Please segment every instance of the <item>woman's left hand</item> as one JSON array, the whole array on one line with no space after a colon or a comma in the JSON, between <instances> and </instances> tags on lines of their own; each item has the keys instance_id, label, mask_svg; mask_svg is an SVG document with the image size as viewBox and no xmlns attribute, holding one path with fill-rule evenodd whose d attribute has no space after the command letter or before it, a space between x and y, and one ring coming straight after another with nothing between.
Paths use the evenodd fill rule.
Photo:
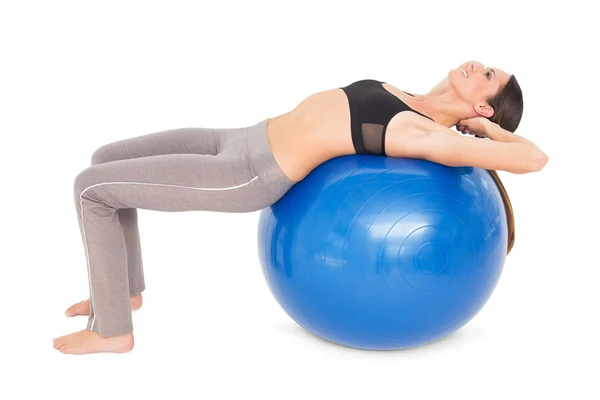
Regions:
<instances>
[{"instance_id":1,"label":"woman's left hand","mask_svg":"<svg viewBox=\"0 0 600 400\"><path fill-rule=\"evenodd\" d=\"M458 121L456 125L456 129L460 132L464 134L468 134L473 135L480 138L484 138L488 137L486 128L493 122L484 117L476 117Z\"/></svg>"}]
</instances>

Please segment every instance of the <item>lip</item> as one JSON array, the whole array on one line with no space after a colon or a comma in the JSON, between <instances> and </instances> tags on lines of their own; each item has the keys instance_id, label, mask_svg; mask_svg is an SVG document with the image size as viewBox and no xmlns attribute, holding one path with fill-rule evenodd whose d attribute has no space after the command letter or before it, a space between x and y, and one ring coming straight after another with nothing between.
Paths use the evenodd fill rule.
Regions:
<instances>
[{"instance_id":1,"label":"lip","mask_svg":"<svg viewBox=\"0 0 600 400\"><path fill-rule=\"evenodd\" d=\"M469 76L469 72L468 71L473 68L471 63L467 63L467 64L463 70L464 71L461 71L465 77L466 78L470 77Z\"/></svg>"}]
</instances>

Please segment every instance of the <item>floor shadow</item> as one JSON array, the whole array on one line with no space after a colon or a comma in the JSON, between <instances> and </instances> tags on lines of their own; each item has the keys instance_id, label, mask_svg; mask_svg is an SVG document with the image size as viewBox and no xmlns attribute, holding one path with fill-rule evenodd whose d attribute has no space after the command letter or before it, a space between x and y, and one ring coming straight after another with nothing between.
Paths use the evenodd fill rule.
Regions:
<instances>
[{"instance_id":1,"label":"floor shadow","mask_svg":"<svg viewBox=\"0 0 600 400\"><path fill-rule=\"evenodd\" d=\"M478 329L466 326L447 336L430 343L419 346L404 349L392 350L378 350L362 349L343 345L327 340L308 331L299 325L293 322L277 324L275 328L278 332L296 337L300 340L309 340L320 345L327 346L349 351L361 351L367 353L390 354L396 354L400 353L409 354L415 354L439 351L441 348L461 345L483 334Z\"/></svg>"}]
</instances>

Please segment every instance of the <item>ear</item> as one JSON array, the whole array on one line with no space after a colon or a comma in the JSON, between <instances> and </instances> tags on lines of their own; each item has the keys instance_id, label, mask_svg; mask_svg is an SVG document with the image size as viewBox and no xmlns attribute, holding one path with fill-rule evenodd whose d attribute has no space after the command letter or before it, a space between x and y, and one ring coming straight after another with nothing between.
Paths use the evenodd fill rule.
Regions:
<instances>
[{"instance_id":1,"label":"ear","mask_svg":"<svg viewBox=\"0 0 600 400\"><path fill-rule=\"evenodd\" d=\"M494 110L489 104L485 103L479 103L474 106L474 108L475 112L479 115L489 119L490 118L494 115Z\"/></svg>"}]
</instances>

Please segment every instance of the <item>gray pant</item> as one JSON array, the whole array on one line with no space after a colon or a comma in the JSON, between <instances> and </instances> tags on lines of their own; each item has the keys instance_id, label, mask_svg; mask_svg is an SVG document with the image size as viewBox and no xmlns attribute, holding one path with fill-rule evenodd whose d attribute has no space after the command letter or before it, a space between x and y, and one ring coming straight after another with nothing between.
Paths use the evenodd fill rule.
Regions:
<instances>
[{"instance_id":1,"label":"gray pant","mask_svg":"<svg viewBox=\"0 0 600 400\"><path fill-rule=\"evenodd\" d=\"M193 211L248 212L260 210L274 203L284 195L294 183L284 175L274 158L266 135L267 119L253 126L231 129L183 128L153 133L123 140L100 147L92 156L92 165L77 175L74 184L75 203L87 261L90 293L90 314L87 328L104 337L119 336L133 331L130 301L130 296L140 293L145 288L136 208L170 212Z\"/></svg>"}]
</instances>

